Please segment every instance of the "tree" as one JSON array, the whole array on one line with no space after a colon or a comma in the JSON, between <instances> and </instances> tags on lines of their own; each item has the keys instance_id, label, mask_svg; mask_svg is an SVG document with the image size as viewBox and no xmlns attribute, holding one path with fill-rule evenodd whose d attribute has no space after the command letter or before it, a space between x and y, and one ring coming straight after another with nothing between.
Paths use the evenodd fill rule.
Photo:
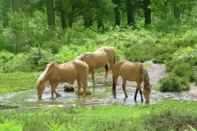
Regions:
<instances>
[{"instance_id":1,"label":"tree","mask_svg":"<svg viewBox=\"0 0 197 131\"><path fill-rule=\"evenodd\" d=\"M48 24L50 28L55 26L55 17L54 4L54 0L46 0L47 12Z\"/></svg>"},{"instance_id":2,"label":"tree","mask_svg":"<svg viewBox=\"0 0 197 131\"><path fill-rule=\"evenodd\" d=\"M135 0L126 0L126 4L127 18L127 24L130 26L135 24L135 17L134 19L135 15L135 9L136 3L135 5Z\"/></svg>"},{"instance_id":3,"label":"tree","mask_svg":"<svg viewBox=\"0 0 197 131\"><path fill-rule=\"evenodd\" d=\"M113 4L114 2L114 7L115 21L115 25L116 25L120 26L121 22L121 18L120 9L120 0L112 0Z\"/></svg>"},{"instance_id":4,"label":"tree","mask_svg":"<svg viewBox=\"0 0 197 131\"><path fill-rule=\"evenodd\" d=\"M145 21L145 25L147 25L151 24L151 11L150 7L151 3L150 0L145 0L143 1L144 5L144 15Z\"/></svg>"}]
</instances>

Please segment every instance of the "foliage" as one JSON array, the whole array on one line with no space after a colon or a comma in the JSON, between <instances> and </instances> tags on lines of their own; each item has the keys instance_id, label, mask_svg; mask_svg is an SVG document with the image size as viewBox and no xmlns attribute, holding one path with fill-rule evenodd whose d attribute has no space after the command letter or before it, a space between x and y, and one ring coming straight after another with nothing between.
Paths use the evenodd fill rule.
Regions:
<instances>
[{"instance_id":1,"label":"foliage","mask_svg":"<svg viewBox=\"0 0 197 131\"><path fill-rule=\"evenodd\" d=\"M31 48L29 52L30 53L20 53L14 56L15 55L9 52L4 51L0 53L0 63L1 67L0 68L0 72L10 72L21 71L25 72L38 71L42 70L47 66L45 65L51 61L55 61L55 58L52 53L49 52L51 51L40 50L36 48Z\"/></svg>"},{"instance_id":2,"label":"foliage","mask_svg":"<svg viewBox=\"0 0 197 131\"><path fill-rule=\"evenodd\" d=\"M163 92L178 92L186 90L190 89L189 88L188 80L183 77L180 77L172 73L169 74L169 75L164 78L160 80L159 90Z\"/></svg>"},{"instance_id":3,"label":"foliage","mask_svg":"<svg viewBox=\"0 0 197 131\"><path fill-rule=\"evenodd\" d=\"M21 123L14 121L4 121L4 123L1 123L0 126L0 130L3 131L22 131L23 125L22 127Z\"/></svg>"},{"instance_id":4,"label":"foliage","mask_svg":"<svg viewBox=\"0 0 197 131\"><path fill-rule=\"evenodd\" d=\"M197 48L195 47L191 48L193 47L184 47L186 48L181 48L175 52L172 56L172 58L171 60L167 62L167 69L169 72L173 72L177 75L191 81L191 80L195 80L196 77L195 76L196 68L195 70L197 63L196 64L197 60Z\"/></svg>"},{"instance_id":5,"label":"foliage","mask_svg":"<svg viewBox=\"0 0 197 131\"><path fill-rule=\"evenodd\" d=\"M178 129L188 128L188 124L195 129L197 128L196 125L197 116L196 107L197 106L195 102L190 102L186 101L182 102L176 101L167 101L149 106L144 106L142 105L130 108L131 107L125 106L114 105L110 106L99 107L67 108L69 109L61 108L45 108L33 110L26 109L26 110L21 112L13 110L8 112L0 112L0 123L16 121L19 125L12 125L11 129L17 126L18 127L23 127L23 130L34 131L49 131L53 130L57 131L68 130L75 131L90 130L99 131L112 130L117 131L122 130L126 131L133 130L142 130L140 131L149 130L156 130L172 128L173 130ZM162 123L158 121L161 119Z\"/></svg>"}]
</instances>

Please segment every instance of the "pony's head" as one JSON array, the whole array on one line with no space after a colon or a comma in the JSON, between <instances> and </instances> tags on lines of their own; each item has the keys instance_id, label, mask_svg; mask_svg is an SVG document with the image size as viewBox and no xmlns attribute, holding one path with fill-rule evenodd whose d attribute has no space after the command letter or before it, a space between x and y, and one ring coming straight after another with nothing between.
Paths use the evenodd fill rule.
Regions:
<instances>
[{"instance_id":1,"label":"pony's head","mask_svg":"<svg viewBox=\"0 0 197 131\"><path fill-rule=\"evenodd\" d=\"M43 92L45 87L45 84L48 80L48 78L53 70L53 68L55 64L56 63L52 63L48 64L45 70L39 77L36 84L37 90L38 99L41 99L42 97Z\"/></svg>"},{"instance_id":2,"label":"pony's head","mask_svg":"<svg viewBox=\"0 0 197 131\"><path fill-rule=\"evenodd\" d=\"M145 98L145 103L148 104L149 104L150 100L151 88L149 77L147 70L144 70L144 85L143 94Z\"/></svg>"},{"instance_id":3,"label":"pony's head","mask_svg":"<svg viewBox=\"0 0 197 131\"><path fill-rule=\"evenodd\" d=\"M37 85L37 91L38 99L41 100L42 99L42 95L45 87L45 81L44 80L40 80L38 79L37 83L36 87Z\"/></svg>"}]
</instances>

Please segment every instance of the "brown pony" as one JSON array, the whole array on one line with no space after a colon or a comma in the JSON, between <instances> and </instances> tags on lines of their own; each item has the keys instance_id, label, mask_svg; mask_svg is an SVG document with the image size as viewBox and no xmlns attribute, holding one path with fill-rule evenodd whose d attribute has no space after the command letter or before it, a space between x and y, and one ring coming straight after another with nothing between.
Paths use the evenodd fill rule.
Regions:
<instances>
[{"instance_id":1,"label":"brown pony","mask_svg":"<svg viewBox=\"0 0 197 131\"><path fill-rule=\"evenodd\" d=\"M96 69L104 67L105 69L105 81L106 81L109 69L110 68L112 67L115 62L115 49L111 47L102 47L104 48L100 48L93 52L87 52L83 54L76 58L79 59L87 63L89 67L89 72L91 73L92 77L93 86L95 87L95 75L94 77L95 69Z\"/></svg>"},{"instance_id":2,"label":"brown pony","mask_svg":"<svg viewBox=\"0 0 197 131\"><path fill-rule=\"evenodd\" d=\"M126 88L126 84L127 80L132 81L136 81L137 85L136 91L134 97L135 102L137 102L137 94L139 90L140 92L141 98L141 102L143 102L142 89L141 85L143 81L144 88L143 89L143 94L145 98L145 103L147 103L148 105L149 102L151 90L149 79L148 71L143 68L143 64L139 63L133 63L126 60L115 64L112 69L113 80L113 84L112 91L114 98L116 98L116 86L118 77L121 76L122 80L122 88L124 92L125 96L125 101L128 96L127 95Z\"/></svg>"},{"instance_id":3,"label":"brown pony","mask_svg":"<svg viewBox=\"0 0 197 131\"><path fill-rule=\"evenodd\" d=\"M77 80L78 88L78 95L80 95L81 91L82 88L85 94L86 92L87 83L88 75L88 66L86 63L79 60L75 60L67 63L61 64L52 63L48 64L45 70L40 76L37 81L37 88L38 98L41 99L42 97L43 92L45 88L45 84L48 82L51 86L51 94L52 100L54 97L54 92L56 95L56 97L59 97L61 95L57 93L56 90L57 87L60 82L69 82L73 83L76 79Z\"/></svg>"}]
</instances>

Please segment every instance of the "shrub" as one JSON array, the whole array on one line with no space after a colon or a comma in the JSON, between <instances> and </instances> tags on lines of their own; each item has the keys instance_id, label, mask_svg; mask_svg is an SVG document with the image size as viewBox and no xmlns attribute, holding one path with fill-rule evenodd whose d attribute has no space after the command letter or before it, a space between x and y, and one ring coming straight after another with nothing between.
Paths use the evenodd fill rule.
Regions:
<instances>
[{"instance_id":1,"label":"shrub","mask_svg":"<svg viewBox=\"0 0 197 131\"><path fill-rule=\"evenodd\" d=\"M163 92L178 92L186 90L190 89L189 88L188 80L180 77L172 73L170 74L166 77L160 80L159 90Z\"/></svg>"},{"instance_id":2,"label":"shrub","mask_svg":"<svg viewBox=\"0 0 197 131\"><path fill-rule=\"evenodd\" d=\"M191 47L187 47L185 48L181 48L174 53L172 59L173 62L182 61L189 63L192 65L197 65L197 47L193 48Z\"/></svg>"},{"instance_id":3,"label":"shrub","mask_svg":"<svg viewBox=\"0 0 197 131\"><path fill-rule=\"evenodd\" d=\"M172 59L172 53L174 53L176 49L177 48L172 46L174 45L170 44L169 45L170 41L169 39L160 39L162 40L158 40L155 44L156 47L154 48L156 48L154 52L152 53L154 53L153 58L154 56L153 61L156 63L166 63L164 62L168 61Z\"/></svg>"},{"instance_id":4,"label":"shrub","mask_svg":"<svg viewBox=\"0 0 197 131\"><path fill-rule=\"evenodd\" d=\"M192 73L192 79L197 85L197 66L193 66L192 70L193 68Z\"/></svg>"},{"instance_id":5,"label":"shrub","mask_svg":"<svg viewBox=\"0 0 197 131\"><path fill-rule=\"evenodd\" d=\"M144 44L146 45L140 44L135 44L137 45L133 45L125 49L125 55L128 60L135 61L139 61L143 62L149 60L153 58L153 54L154 48L150 45Z\"/></svg>"},{"instance_id":6,"label":"shrub","mask_svg":"<svg viewBox=\"0 0 197 131\"><path fill-rule=\"evenodd\" d=\"M191 65L187 63L181 63L174 65L174 66L172 70L172 73L176 74L178 76L186 79L190 81L192 77L192 72Z\"/></svg>"},{"instance_id":7,"label":"shrub","mask_svg":"<svg viewBox=\"0 0 197 131\"><path fill-rule=\"evenodd\" d=\"M56 61L55 57L54 56L51 52L50 50L46 50L40 49L40 52L38 48L33 48L29 51L31 52L27 54L27 56L26 63L30 66L30 70L40 71L44 69L48 63L52 61Z\"/></svg>"},{"instance_id":8,"label":"shrub","mask_svg":"<svg viewBox=\"0 0 197 131\"><path fill-rule=\"evenodd\" d=\"M9 62L7 61L11 60L14 56L15 55L9 52L4 50L5 51L1 51L0 54L0 66L2 67L4 63Z\"/></svg>"},{"instance_id":9,"label":"shrub","mask_svg":"<svg viewBox=\"0 0 197 131\"><path fill-rule=\"evenodd\" d=\"M0 68L0 72L8 72L21 71L25 72L38 71L42 70L47 66L45 65L51 61L54 61L55 59L54 55L48 51L44 50L40 50L40 54L39 51L39 49L35 48L31 48L30 52L28 53L20 53L14 56L14 54L10 53L5 53L7 52L0 53L0 63L1 67Z\"/></svg>"},{"instance_id":10,"label":"shrub","mask_svg":"<svg viewBox=\"0 0 197 131\"><path fill-rule=\"evenodd\" d=\"M13 57L14 58L4 64L3 67L2 73L3 72L7 72L22 71L30 71L29 66L26 62L27 62L27 55L23 53L21 53L16 55Z\"/></svg>"}]
</instances>

